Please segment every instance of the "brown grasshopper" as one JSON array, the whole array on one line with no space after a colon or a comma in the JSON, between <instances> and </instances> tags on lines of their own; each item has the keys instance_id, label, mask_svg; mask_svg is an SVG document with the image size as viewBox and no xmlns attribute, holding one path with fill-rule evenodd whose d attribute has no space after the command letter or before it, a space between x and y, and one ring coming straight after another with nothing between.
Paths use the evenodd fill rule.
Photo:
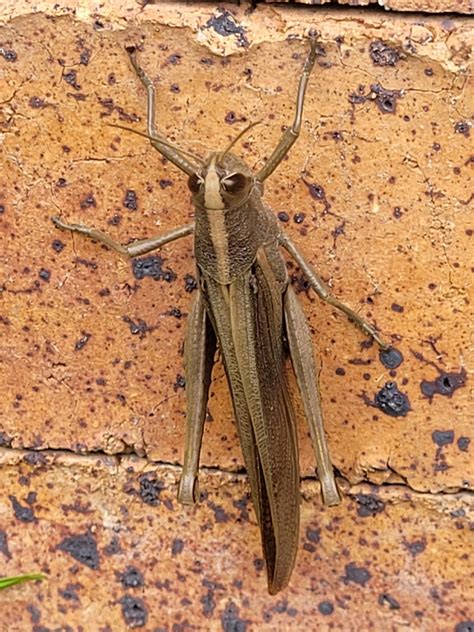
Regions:
<instances>
[{"instance_id":1,"label":"brown grasshopper","mask_svg":"<svg viewBox=\"0 0 474 632\"><path fill-rule=\"evenodd\" d=\"M279 251L281 245L291 255L305 275L311 288L325 301L343 312L384 350L387 346L374 328L348 307L333 297L310 265L280 228L274 216L262 201L263 183L276 168L299 136L307 84L317 56L316 36L310 33L310 48L299 82L294 120L256 176L240 158L229 151L238 138L226 150L213 152L203 159L172 144L154 130L155 93L153 84L136 62L135 49L128 50L133 67L147 90L147 137L161 154L188 175L188 184L195 208L195 223L182 226L163 235L122 245L97 229L64 222L57 217L51 218L57 227L83 234L128 257L143 255L179 238L193 234L199 289L189 314L185 342L185 359L187 402L186 433L184 461L178 496L180 503L191 504L198 500L198 468L211 374L217 345L221 353L229 385L241 447L250 483L251 495L261 533L270 594L277 593L288 584L295 560L299 535L300 480L295 422L284 372L286 338L313 444L324 503L332 506L340 501L324 432L316 367L308 324L288 279L285 263Z\"/></svg>"}]
</instances>

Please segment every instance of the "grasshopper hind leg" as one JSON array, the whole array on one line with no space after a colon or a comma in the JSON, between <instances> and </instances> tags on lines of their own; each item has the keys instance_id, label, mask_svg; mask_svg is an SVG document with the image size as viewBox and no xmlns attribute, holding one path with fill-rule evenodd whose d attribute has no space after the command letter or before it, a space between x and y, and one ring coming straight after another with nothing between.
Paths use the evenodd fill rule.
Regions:
<instances>
[{"instance_id":1,"label":"grasshopper hind leg","mask_svg":"<svg viewBox=\"0 0 474 632\"><path fill-rule=\"evenodd\" d=\"M291 359L301 395L306 418L308 423L317 465L323 499L326 505L335 505L339 503L340 499L335 479L324 430L318 382L318 373L313 355L311 338L307 320L291 286L287 286L284 297L284 309L286 333L289 345Z\"/></svg>"},{"instance_id":2,"label":"grasshopper hind leg","mask_svg":"<svg viewBox=\"0 0 474 632\"><path fill-rule=\"evenodd\" d=\"M184 462L178 493L178 501L184 504L193 504L198 501L198 469L210 382L216 347L216 337L206 312L202 293L198 292L188 318L185 345L185 363L187 404L185 449Z\"/></svg>"}]
</instances>

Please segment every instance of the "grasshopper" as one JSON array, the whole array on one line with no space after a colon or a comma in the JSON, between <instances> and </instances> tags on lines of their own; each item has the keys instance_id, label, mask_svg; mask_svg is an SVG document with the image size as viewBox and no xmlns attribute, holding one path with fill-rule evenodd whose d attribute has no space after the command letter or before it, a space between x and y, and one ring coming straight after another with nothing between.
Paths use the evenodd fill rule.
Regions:
<instances>
[{"instance_id":1,"label":"grasshopper","mask_svg":"<svg viewBox=\"0 0 474 632\"><path fill-rule=\"evenodd\" d=\"M188 183L195 209L195 223L176 228L165 234L122 245L98 229L64 222L58 216L51 219L57 227L87 236L127 257L143 255L193 233L199 289L189 314L184 348L187 400L185 451L178 498L181 503L192 504L198 501L198 469L211 373L217 346L220 350L228 380L239 437L262 541L267 570L269 592L274 595L288 584L295 562L299 533L300 482L295 422L284 372L285 354L288 347L310 431L324 503L335 506L340 500L323 428L317 369L312 350L310 331L302 309L289 282L285 262L279 250L282 246L296 262L319 297L342 312L383 349L388 347L373 326L331 295L312 267L281 229L274 216L262 201L263 183L277 167L299 136L302 121L305 92L317 55L316 34L309 34L309 50L299 81L294 119L261 169L254 175L245 163L230 150L241 135L223 151L212 151L205 159L181 149L155 131L155 90L152 82L138 65L135 48L127 49L134 69L147 91L147 135L143 134L160 153L188 176Z\"/></svg>"}]
</instances>

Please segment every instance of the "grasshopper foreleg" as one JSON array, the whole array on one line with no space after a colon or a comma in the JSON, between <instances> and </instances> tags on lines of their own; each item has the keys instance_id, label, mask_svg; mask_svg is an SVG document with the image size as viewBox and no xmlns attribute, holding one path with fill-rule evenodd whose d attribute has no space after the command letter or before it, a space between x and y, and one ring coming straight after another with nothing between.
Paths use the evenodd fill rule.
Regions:
<instances>
[{"instance_id":1,"label":"grasshopper foreleg","mask_svg":"<svg viewBox=\"0 0 474 632\"><path fill-rule=\"evenodd\" d=\"M130 244L122 245L106 234L98 229L78 224L70 224L63 221L58 216L53 216L51 219L57 228L81 234L107 246L120 254L131 258L143 255L161 247L168 243L191 234L194 230L194 225L190 224L179 227L161 235L133 242Z\"/></svg>"},{"instance_id":2,"label":"grasshopper foreleg","mask_svg":"<svg viewBox=\"0 0 474 632\"><path fill-rule=\"evenodd\" d=\"M304 102L306 89L318 52L316 35L311 33L309 39L310 45L310 49L302 72L300 76L296 102L296 107L294 120L291 126L285 130L278 144L256 177L257 181L263 182L278 166L288 152L299 136L301 128Z\"/></svg>"}]
</instances>

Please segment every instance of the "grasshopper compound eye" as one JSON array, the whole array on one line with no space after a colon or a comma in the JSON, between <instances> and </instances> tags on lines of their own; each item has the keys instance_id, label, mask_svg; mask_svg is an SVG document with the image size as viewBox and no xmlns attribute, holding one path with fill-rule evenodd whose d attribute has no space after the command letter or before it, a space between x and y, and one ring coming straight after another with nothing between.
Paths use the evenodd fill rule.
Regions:
<instances>
[{"instance_id":1,"label":"grasshopper compound eye","mask_svg":"<svg viewBox=\"0 0 474 632\"><path fill-rule=\"evenodd\" d=\"M199 193L202 187L204 181L203 180L201 176L196 173L192 173L188 179L188 187L191 192L195 194Z\"/></svg>"},{"instance_id":2,"label":"grasshopper compound eye","mask_svg":"<svg viewBox=\"0 0 474 632\"><path fill-rule=\"evenodd\" d=\"M240 173L233 173L221 180L221 186L227 193L234 194L242 192L247 187L249 179L244 174Z\"/></svg>"}]
</instances>

